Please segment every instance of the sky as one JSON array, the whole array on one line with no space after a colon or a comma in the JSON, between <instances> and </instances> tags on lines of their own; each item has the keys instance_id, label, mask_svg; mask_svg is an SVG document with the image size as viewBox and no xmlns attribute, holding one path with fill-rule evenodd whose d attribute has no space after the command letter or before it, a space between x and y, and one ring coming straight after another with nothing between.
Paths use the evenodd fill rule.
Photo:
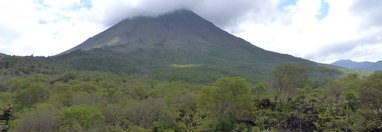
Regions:
<instances>
[{"instance_id":1,"label":"sky","mask_svg":"<svg viewBox=\"0 0 382 132\"><path fill-rule=\"evenodd\" d=\"M11 55L21 55L50 56L58 54L75 46L124 19L139 16L156 16L179 9L186 9L191 10L228 32L244 39L261 48L323 63L330 63L340 59L351 59L355 61L375 61L382 60L382 0L11 0L0 0L0 53Z\"/></svg>"}]
</instances>

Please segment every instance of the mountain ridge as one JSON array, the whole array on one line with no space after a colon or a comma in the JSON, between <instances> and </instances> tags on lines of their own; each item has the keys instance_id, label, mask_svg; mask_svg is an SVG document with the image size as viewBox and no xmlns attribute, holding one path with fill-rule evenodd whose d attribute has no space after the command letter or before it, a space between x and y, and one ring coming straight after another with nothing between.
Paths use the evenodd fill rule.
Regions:
<instances>
[{"instance_id":1,"label":"mountain ridge","mask_svg":"<svg viewBox=\"0 0 382 132\"><path fill-rule=\"evenodd\" d=\"M345 68L356 70L367 71L372 71L370 72L377 71L382 71L382 59L381 61L373 62L366 61L362 62L359 62L353 61L349 59L344 59L333 62L332 65L333 65Z\"/></svg>"}]
</instances>

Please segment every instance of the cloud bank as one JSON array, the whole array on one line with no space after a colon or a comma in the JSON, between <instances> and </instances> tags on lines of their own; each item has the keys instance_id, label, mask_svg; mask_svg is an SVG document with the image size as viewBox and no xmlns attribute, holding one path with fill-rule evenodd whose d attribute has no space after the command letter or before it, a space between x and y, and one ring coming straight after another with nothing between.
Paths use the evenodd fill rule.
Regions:
<instances>
[{"instance_id":1,"label":"cloud bank","mask_svg":"<svg viewBox=\"0 0 382 132\"><path fill-rule=\"evenodd\" d=\"M51 0L15 0L13 1L0 1L0 47L0 52L8 54L25 55L54 55L73 47L81 43L88 38L102 31L123 19L138 16L155 16L178 9L189 9L223 29L235 35L243 38L264 49L293 55L320 62L330 62L340 59L348 58L360 61L372 61L381 60L382 46L382 1L378 0L349 0L345 1L331 0L216 0L127 0L67 0L63 1Z\"/></svg>"}]
</instances>

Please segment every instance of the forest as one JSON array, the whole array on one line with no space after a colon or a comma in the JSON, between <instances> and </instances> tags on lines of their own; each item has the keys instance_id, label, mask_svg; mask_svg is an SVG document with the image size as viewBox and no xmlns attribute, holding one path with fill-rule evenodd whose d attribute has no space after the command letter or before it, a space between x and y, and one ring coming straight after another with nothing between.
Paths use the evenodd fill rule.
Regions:
<instances>
[{"instance_id":1,"label":"forest","mask_svg":"<svg viewBox=\"0 0 382 132\"><path fill-rule=\"evenodd\" d=\"M290 63L281 64L274 69L272 75L272 80L254 83L243 77L237 76L226 76L206 83L189 81L157 80L145 75L121 74L97 71L87 71L62 68L58 68L47 63L39 63L27 59L15 61L11 59L5 60L0 58L0 105L1 111L0 126L3 131L28 132L65 131L109 131L113 132L128 131L155 131L159 132L184 131L347 131L382 131L382 72L375 72L367 75L347 74L318 85L306 74L309 69L305 69L298 64Z\"/></svg>"}]
</instances>

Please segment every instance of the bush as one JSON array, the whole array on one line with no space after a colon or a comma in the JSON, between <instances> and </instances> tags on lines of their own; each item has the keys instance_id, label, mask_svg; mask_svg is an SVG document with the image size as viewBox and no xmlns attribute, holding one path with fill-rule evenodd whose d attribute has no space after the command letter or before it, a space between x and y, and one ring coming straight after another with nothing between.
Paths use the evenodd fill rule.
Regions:
<instances>
[{"instance_id":1,"label":"bush","mask_svg":"<svg viewBox=\"0 0 382 132\"><path fill-rule=\"evenodd\" d=\"M105 119L103 115L100 110L97 109L89 106L81 105L78 105L70 107L64 109L60 114L60 118L61 122L60 126L60 130L69 131L93 131L95 130L102 131L105 125L104 123Z\"/></svg>"}]
</instances>

